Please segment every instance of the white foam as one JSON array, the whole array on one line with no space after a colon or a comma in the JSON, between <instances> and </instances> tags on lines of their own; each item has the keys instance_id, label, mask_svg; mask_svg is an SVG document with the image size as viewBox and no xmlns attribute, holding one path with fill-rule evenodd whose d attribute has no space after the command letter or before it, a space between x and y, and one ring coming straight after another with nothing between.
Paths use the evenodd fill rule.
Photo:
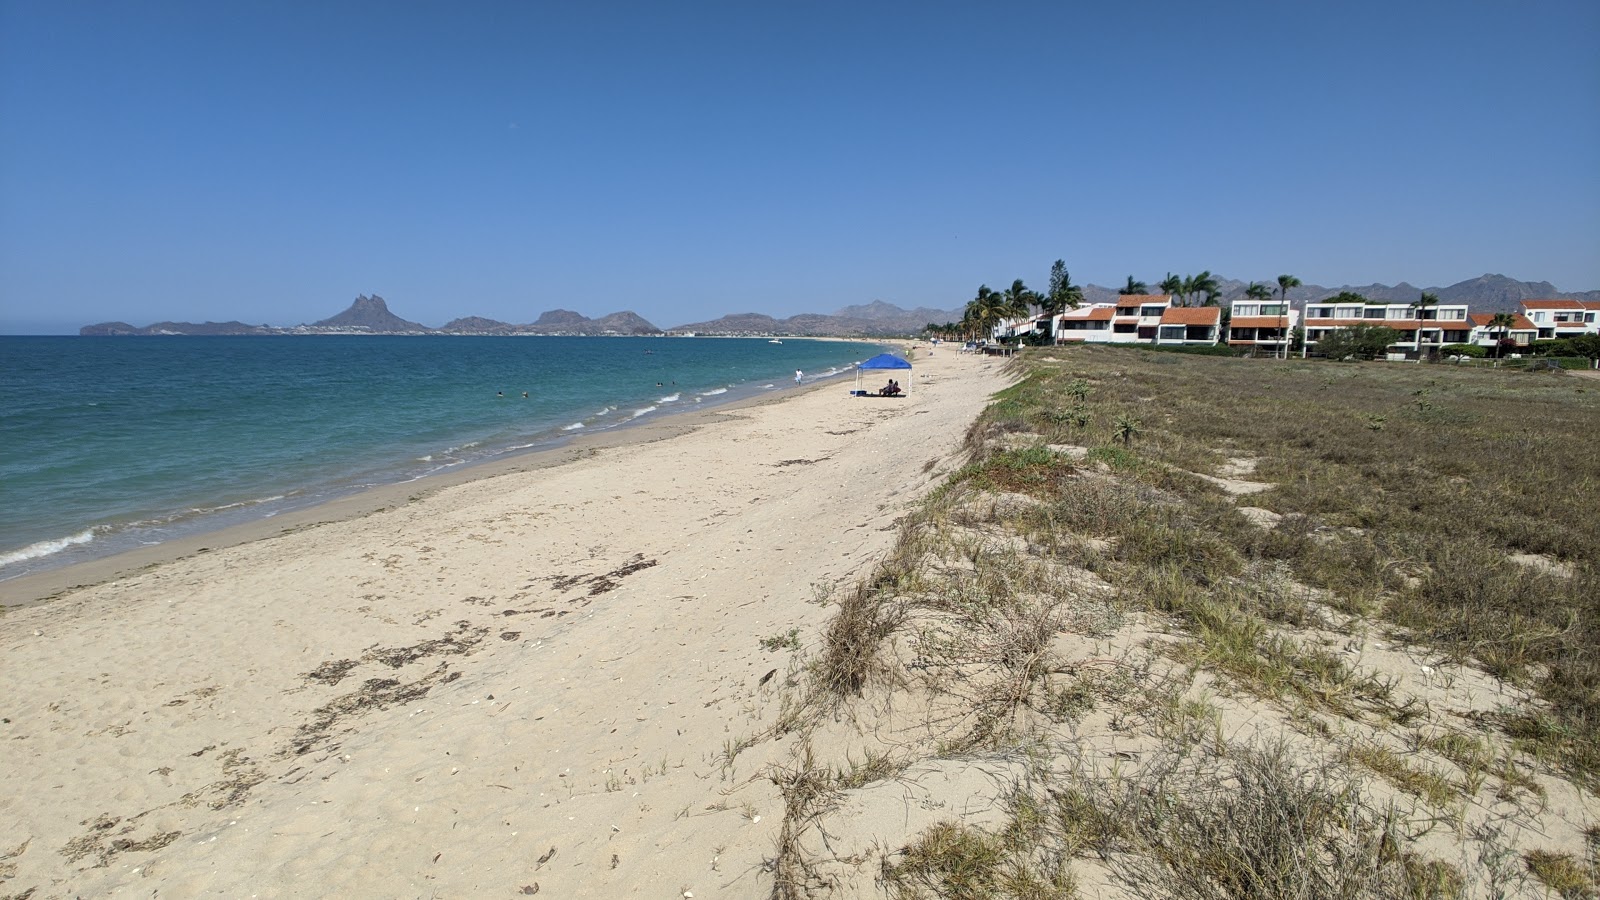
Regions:
<instances>
[{"instance_id":1,"label":"white foam","mask_svg":"<svg viewBox=\"0 0 1600 900\"><path fill-rule=\"evenodd\" d=\"M635 410L632 414L631 418L637 418L655 411L659 408L653 405L651 406Z\"/></svg>"},{"instance_id":2,"label":"white foam","mask_svg":"<svg viewBox=\"0 0 1600 900\"><path fill-rule=\"evenodd\" d=\"M673 394L661 398L658 402L667 403L676 402L681 398L681 393L673 393Z\"/></svg>"},{"instance_id":3,"label":"white foam","mask_svg":"<svg viewBox=\"0 0 1600 900\"><path fill-rule=\"evenodd\" d=\"M10 553L0 555L0 567L57 553L70 547L87 543L94 539L94 529L87 529L76 534L61 539L41 541Z\"/></svg>"},{"instance_id":4,"label":"white foam","mask_svg":"<svg viewBox=\"0 0 1600 900\"><path fill-rule=\"evenodd\" d=\"M585 424L582 422L578 422L567 425L562 428L563 431L570 431L585 428Z\"/></svg>"},{"instance_id":5,"label":"white foam","mask_svg":"<svg viewBox=\"0 0 1600 900\"><path fill-rule=\"evenodd\" d=\"M727 393L727 388L718 388L710 390L701 393L700 396L705 397L710 396L714 396Z\"/></svg>"}]
</instances>

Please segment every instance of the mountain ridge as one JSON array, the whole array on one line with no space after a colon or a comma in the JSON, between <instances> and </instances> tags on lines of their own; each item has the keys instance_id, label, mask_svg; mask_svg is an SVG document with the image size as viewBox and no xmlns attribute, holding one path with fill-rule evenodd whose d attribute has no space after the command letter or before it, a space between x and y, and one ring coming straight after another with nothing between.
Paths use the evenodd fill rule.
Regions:
<instances>
[{"instance_id":1,"label":"mountain ridge","mask_svg":"<svg viewBox=\"0 0 1600 900\"><path fill-rule=\"evenodd\" d=\"M531 323L515 324L477 316L458 317L435 329L400 317L389 310L381 295L359 295L347 309L332 317L292 327L256 326L236 321L193 323L164 321L140 328L118 320L83 326L78 333L88 336L166 335L397 334L506 335L656 335L665 334L831 336L889 337L920 333L926 325L960 321L964 308L942 309L920 306L910 311L882 300L844 307L831 314L801 313L783 319L756 312L736 313L662 329L632 311L619 311L593 319L571 310L557 308L543 312ZM1445 287L1418 288L1408 283L1328 287L1308 283L1288 291L1289 300L1301 306L1349 291L1378 302L1413 302L1425 291L1436 294L1444 303L1468 303L1475 313L1517 312L1519 301L1531 299L1576 299L1600 303L1600 291L1562 292L1546 281L1525 282L1492 272ZM1246 295L1247 282L1219 277L1219 302L1225 305ZM1091 284L1082 286L1086 303L1115 302L1117 290ZM1264 282L1276 292L1276 281Z\"/></svg>"}]
</instances>

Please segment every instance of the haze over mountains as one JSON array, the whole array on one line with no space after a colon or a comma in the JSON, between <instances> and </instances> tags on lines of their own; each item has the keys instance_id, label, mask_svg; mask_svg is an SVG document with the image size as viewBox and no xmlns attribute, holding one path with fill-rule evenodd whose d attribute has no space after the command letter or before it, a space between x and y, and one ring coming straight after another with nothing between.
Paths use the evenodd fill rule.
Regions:
<instances>
[{"instance_id":1,"label":"haze over mountains","mask_svg":"<svg viewBox=\"0 0 1600 900\"><path fill-rule=\"evenodd\" d=\"M209 335L370 334L553 335L651 335L689 332L706 335L886 336L915 334L928 325L959 321L963 308L943 309L920 307L909 311L882 301L845 307L831 314L804 313L780 319L756 312L730 314L711 320L660 328L631 311L616 312L594 319L564 308L545 311L532 323L515 324L474 316L460 317L434 328L396 316L381 297L361 295L343 312L317 322L289 327L251 325L236 321L215 323L160 322L140 328L121 321L82 326L79 335ZM1474 313L1515 312L1521 300L1565 298L1600 301L1600 290L1563 293L1547 282L1523 282L1499 275L1488 274L1446 287L1420 288L1408 284L1326 287L1308 284L1291 290L1288 297L1298 306L1350 291L1380 302L1411 302L1428 290L1446 303L1469 303ZM1247 282L1220 278L1222 306L1244 295ZM1087 303L1115 301L1117 289L1086 284L1083 289Z\"/></svg>"}]
</instances>

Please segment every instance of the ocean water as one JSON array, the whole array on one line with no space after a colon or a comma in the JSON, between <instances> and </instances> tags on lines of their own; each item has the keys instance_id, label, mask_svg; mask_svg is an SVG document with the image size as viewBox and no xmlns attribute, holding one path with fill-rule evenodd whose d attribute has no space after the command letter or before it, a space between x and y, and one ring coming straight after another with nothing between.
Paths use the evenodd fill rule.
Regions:
<instances>
[{"instance_id":1,"label":"ocean water","mask_svg":"<svg viewBox=\"0 0 1600 900\"><path fill-rule=\"evenodd\" d=\"M873 345L833 341L699 338L276 336L272 337L0 337L0 580L316 504L373 485L410 481L446 470L558 444L572 434L617 427L793 386L797 368L807 382L850 375L854 363L880 351Z\"/></svg>"}]
</instances>

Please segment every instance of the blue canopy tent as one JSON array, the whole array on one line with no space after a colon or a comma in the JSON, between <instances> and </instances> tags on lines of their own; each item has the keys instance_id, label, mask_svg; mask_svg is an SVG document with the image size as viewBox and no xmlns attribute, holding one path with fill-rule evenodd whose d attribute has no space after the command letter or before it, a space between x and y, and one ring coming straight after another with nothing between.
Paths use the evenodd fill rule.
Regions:
<instances>
[{"instance_id":1,"label":"blue canopy tent","mask_svg":"<svg viewBox=\"0 0 1600 900\"><path fill-rule=\"evenodd\" d=\"M912 369L911 363L905 359L890 353L884 353L865 360L857 365L857 373L856 388L851 393L856 396L873 396L877 394L876 390L871 391L863 389L862 384L865 373L869 371L898 370L908 371ZM908 389L905 385L901 385L902 392Z\"/></svg>"}]
</instances>

